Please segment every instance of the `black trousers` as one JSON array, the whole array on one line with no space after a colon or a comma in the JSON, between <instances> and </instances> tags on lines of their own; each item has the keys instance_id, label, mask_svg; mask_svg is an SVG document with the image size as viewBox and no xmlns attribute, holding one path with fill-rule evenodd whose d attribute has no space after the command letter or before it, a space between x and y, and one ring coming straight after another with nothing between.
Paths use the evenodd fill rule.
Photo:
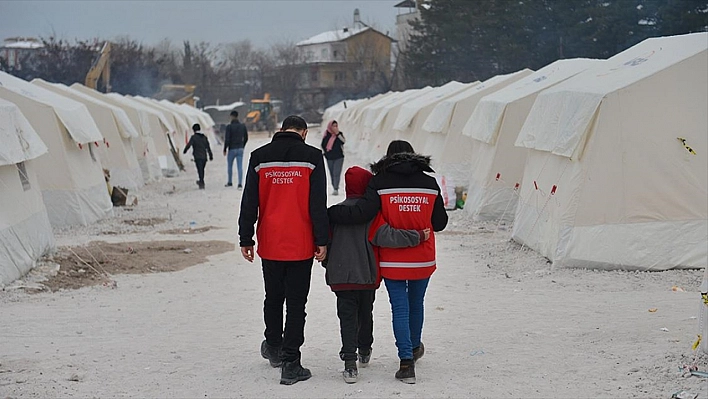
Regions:
<instances>
[{"instance_id":1,"label":"black trousers","mask_svg":"<svg viewBox=\"0 0 708 399\"><path fill-rule=\"evenodd\" d=\"M204 182L204 172L207 161L207 159L194 159L195 162L198 174L199 182L203 184Z\"/></svg>"},{"instance_id":2,"label":"black trousers","mask_svg":"<svg viewBox=\"0 0 708 399\"><path fill-rule=\"evenodd\" d=\"M362 353L368 354L371 350L373 342L373 306L375 299L375 290L353 290L349 291L339 291L335 292L337 299L337 312L340 323L340 327L342 346L340 353L340 358L345 361L357 359L357 349Z\"/></svg>"},{"instance_id":3,"label":"black trousers","mask_svg":"<svg viewBox=\"0 0 708 399\"><path fill-rule=\"evenodd\" d=\"M270 346L281 347L281 359L285 361L295 361L300 359L300 348L304 342L304 328L306 315L305 308L310 288L311 271L313 262L313 258L302 261L275 261L263 259L262 262L265 287L264 318L266 328L264 333L266 341ZM286 307L285 326L283 330L283 308L284 302Z\"/></svg>"}]
</instances>

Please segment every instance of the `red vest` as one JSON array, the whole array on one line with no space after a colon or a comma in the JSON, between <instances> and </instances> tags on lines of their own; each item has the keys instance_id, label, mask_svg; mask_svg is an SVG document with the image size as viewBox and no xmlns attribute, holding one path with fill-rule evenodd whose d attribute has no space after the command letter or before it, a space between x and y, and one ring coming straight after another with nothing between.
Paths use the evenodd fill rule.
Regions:
<instances>
[{"instance_id":1,"label":"red vest","mask_svg":"<svg viewBox=\"0 0 708 399\"><path fill-rule=\"evenodd\" d=\"M391 227L399 229L406 229L423 230L432 227L431 219L438 190L420 188L393 188L379 190L378 193L381 200L381 214ZM418 280L430 277L436 268L436 261L435 238L431 231L430 239L415 247L405 248L379 248L381 273L383 277L395 280Z\"/></svg>"},{"instance_id":2,"label":"red vest","mask_svg":"<svg viewBox=\"0 0 708 399\"><path fill-rule=\"evenodd\" d=\"M264 259L280 261L292 261L305 260L313 257L315 250L313 227L310 215L310 176L315 166L308 162L267 162L256 165L255 170L259 178L259 192L260 206L256 233L258 245L257 251L259 256Z\"/></svg>"}]
</instances>

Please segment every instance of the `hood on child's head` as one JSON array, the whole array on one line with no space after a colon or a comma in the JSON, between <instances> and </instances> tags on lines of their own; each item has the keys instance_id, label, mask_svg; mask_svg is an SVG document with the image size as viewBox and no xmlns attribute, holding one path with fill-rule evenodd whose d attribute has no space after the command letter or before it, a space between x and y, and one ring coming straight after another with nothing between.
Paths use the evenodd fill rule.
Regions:
<instances>
[{"instance_id":1,"label":"hood on child's head","mask_svg":"<svg viewBox=\"0 0 708 399\"><path fill-rule=\"evenodd\" d=\"M346 198L356 198L363 197L367 187L373 175L371 172L358 166L352 166L345 173L345 180Z\"/></svg>"}]
</instances>

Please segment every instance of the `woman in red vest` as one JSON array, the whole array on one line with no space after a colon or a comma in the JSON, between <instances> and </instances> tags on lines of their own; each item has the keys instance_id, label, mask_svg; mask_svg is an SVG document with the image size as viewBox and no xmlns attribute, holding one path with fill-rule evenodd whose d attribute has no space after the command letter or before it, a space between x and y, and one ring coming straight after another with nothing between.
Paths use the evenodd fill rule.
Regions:
<instances>
[{"instance_id":1,"label":"woman in red vest","mask_svg":"<svg viewBox=\"0 0 708 399\"><path fill-rule=\"evenodd\" d=\"M433 172L430 166L430 158L415 153L410 143L403 141L394 141L389 145L386 156L371 166L375 175L369 184L365 196L354 206L332 206L328 212L331 222L340 224L363 223L373 218L380 210L386 223L396 229L422 230L430 228L437 233L446 227L448 219L438 185L434 177L427 174ZM393 315L393 327L400 360L400 366L395 378L407 383L415 383L415 361L424 355L424 347L421 340L424 312L424 297L430 277L436 269L435 237L433 233L429 239L417 247L403 248L379 248L381 273L388 291Z\"/></svg>"}]
</instances>

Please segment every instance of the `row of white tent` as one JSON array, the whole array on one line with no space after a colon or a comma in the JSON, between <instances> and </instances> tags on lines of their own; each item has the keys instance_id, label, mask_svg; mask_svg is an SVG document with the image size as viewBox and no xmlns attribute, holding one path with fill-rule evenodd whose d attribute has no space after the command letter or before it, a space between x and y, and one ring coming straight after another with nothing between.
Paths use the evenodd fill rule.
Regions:
<instances>
[{"instance_id":1,"label":"row of white tent","mask_svg":"<svg viewBox=\"0 0 708 399\"><path fill-rule=\"evenodd\" d=\"M52 228L64 228L75 225L87 225L112 214L112 203L104 176L104 169L110 171L110 185L135 190L147 183L180 173L174 153L179 157L191 133L193 124L198 122L213 141L213 122L207 114L189 106L135 96L124 96L114 93L104 94L79 84L68 86L35 79L31 83L0 71L0 285L9 283L26 273L39 258L54 247Z\"/></svg>"},{"instance_id":2,"label":"row of white tent","mask_svg":"<svg viewBox=\"0 0 708 399\"><path fill-rule=\"evenodd\" d=\"M707 267L708 252L708 32L649 39L606 60L577 59L559 60L537 71L526 70L464 85L454 81L440 87L387 93L369 99L341 102L325 111L325 121L336 119L347 138L347 149L368 162L381 156L392 139L409 140L417 152L432 156L434 169L450 184L467 188L468 195L464 211L477 220L513 222L512 239L539 252L559 267L643 270Z\"/></svg>"}]
</instances>

